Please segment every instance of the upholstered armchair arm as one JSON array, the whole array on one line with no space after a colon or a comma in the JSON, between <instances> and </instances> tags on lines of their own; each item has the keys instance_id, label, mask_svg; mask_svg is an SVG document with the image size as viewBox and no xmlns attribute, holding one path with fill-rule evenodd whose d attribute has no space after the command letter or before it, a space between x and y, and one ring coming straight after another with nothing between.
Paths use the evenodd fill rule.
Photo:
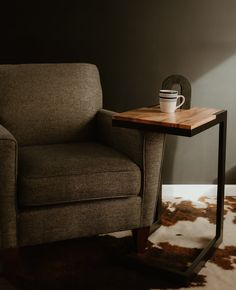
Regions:
<instances>
[{"instance_id":1,"label":"upholstered armchair arm","mask_svg":"<svg viewBox=\"0 0 236 290\"><path fill-rule=\"evenodd\" d=\"M16 232L16 187L17 165L17 143L15 139L9 131L0 124L0 248L14 247L17 245Z\"/></svg>"},{"instance_id":2,"label":"upholstered armchair arm","mask_svg":"<svg viewBox=\"0 0 236 290\"><path fill-rule=\"evenodd\" d=\"M163 159L165 135L163 134L149 132L145 132L138 130L114 127L112 125L112 116L116 113L102 109L97 114L97 134L99 141L104 143L125 154L141 168L142 174L142 190L141 194L142 198L142 207L141 222L140 226L150 226L153 221L157 201L160 188L162 164Z\"/></svg>"},{"instance_id":3,"label":"upholstered armchair arm","mask_svg":"<svg viewBox=\"0 0 236 290\"><path fill-rule=\"evenodd\" d=\"M143 164L142 152L143 148L143 135L142 131L123 128L115 127L112 126L112 116L116 113L108 110L102 109L97 112L97 136L100 142L104 143L123 153L128 156L133 161L142 168Z\"/></svg>"}]
</instances>

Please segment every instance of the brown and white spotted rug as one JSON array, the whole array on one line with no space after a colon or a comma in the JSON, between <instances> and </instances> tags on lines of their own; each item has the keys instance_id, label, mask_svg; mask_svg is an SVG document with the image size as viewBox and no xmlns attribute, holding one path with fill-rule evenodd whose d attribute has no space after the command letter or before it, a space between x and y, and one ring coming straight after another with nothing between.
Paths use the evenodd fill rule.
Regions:
<instances>
[{"instance_id":1,"label":"brown and white spotted rug","mask_svg":"<svg viewBox=\"0 0 236 290\"><path fill-rule=\"evenodd\" d=\"M180 196L167 200L164 204L162 223L162 227L150 236L149 250L152 255L158 256L161 262L173 267L173 262L175 267L179 269L183 268L194 258L201 248L205 246L215 235L215 231L216 209L215 211L216 198L212 196L201 196L197 199L193 200L185 200ZM192 284L192 289L222 289L226 290L236 289L236 197L228 197L225 198L224 223L224 237L223 242L215 252L213 256L206 264Z\"/></svg>"},{"instance_id":2,"label":"brown and white spotted rug","mask_svg":"<svg viewBox=\"0 0 236 290\"><path fill-rule=\"evenodd\" d=\"M117 233L97 237L80 239L26 248L19 251L13 250L6 252L6 268L3 276L0 280L0 286L5 285L11 289L32 290L56 290L113 289L145 290L158 289L182 289L231 290L236 289L236 197L226 197L225 202L224 233L224 241L214 255L191 283L187 285L159 273L156 269L148 268L130 261L127 256L133 249L132 239L129 232ZM150 236L148 246L147 253L169 267L174 267L181 269L186 266L206 243L214 236L215 226L215 198L210 194L209 196L189 196L189 200L181 196L168 196L168 200L163 200L162 226Z\"/></svg>"}]
</instances>

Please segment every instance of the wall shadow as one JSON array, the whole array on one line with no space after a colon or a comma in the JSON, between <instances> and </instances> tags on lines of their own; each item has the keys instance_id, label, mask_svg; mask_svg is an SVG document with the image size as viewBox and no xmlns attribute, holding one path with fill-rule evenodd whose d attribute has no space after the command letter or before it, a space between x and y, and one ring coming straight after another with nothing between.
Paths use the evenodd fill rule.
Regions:
<instances>
[{"instance_id":1,"label":"wall shadow","mask_svg":"<svg viewBox=\"0 0 236 290\"><path fill-rule=\"evenodd\" d=\"M236 39L233 27L236 25L236 20L233 13L236 3L231 0L227 0L210 14L208 12L216 3L212 0L204 1L205 10L197 1L162 1L150 0L148 4L141 0L116 0L112 1L104 0L98 1L72 0L69 5L65 1L33 4L26 1L13 1L3 7L4 14L0 20L1 44L0 63L65 62L92 62L98 65L101 72L104 95L104 107L120 111L157 102L157 92L162 80L167 76L174 73L179 73L185 75L192 81L213 68L236 52ZM191 62L191 70L188 69ZM187 25L190 21L191 25Z\"/></svg>"},{"instance_id":2,"label":"wall shadow","mask_svg":"<svg viewBox=\"0 0 236 290\"><path fill-rule=\"evenodd\" d=\"M149 0L148 4L142 0L89 0L73 0L69 3L65 1L32 2L23 1L11 1L2 5L2 14L0 21L1 44L0 49L0 63L72 62L89 62L94 63L99 67L103 91L105 108L117 111L122 111L137 107L155 104L158 102L158 91L164 78L172 74L180 74L186 76L192 84L209 72L220 65L236 53L236 36L235 32L236 20L235 14L236 4L235 0L228 0L216 4L214 0L187 1L183 0ZM192 99L194 105L214 107L227 107L232 113L235 108L235 100L230 92L234 91L234 79L231 85L224 86L223 78L234 74L234 68L227 70L215 79L211 86L201 90L202 96L195 98L195 91ZM174 180L167 168L166 173L167 179L175 183L188 181L190 177L187 173L185 180L177 176ZM199 178L200 183L207 183L212 182L211 174ZM236 161L232 158L227 158L227 169L235 165ZM192 150L198 163L199 155L198 149L194 143ZM233 112L229 117L229 130L235 122ZM219 88L224 87L225 98L215 89L216 83ZM209 153L203 166L210 164L212 157ZM229 134L229 146L235 147L235 142ZM181 169L180 156L176 161L176 168ZM171 159L165 162L171 167ZM176 147L171 147L169 151L175 151ZM191 168L191 161L185 165ZM199 95L199 87L197 87L196 95ZM203 80L204 85L209 80Z\"/></svg>"},{"instance_id":3,"label":"wall shadow","mask_svg":"<svg viewBox=\"0 0 236 290\"><path fill-rule=\"evenodd\" d=\"M234 167L233 167L226 172L226 184L236 184L236 166Z\"/></svg>"},{"instance_id":4,"label":"wall shadow","mask_svg":"<svg viewBox=\"0 0 236 290\"><path fill-rule=\"evenodd\" d=\"M226 171L225 178L225 183L228 184L236 184L236 166L235 166L230 169ZM217 183L217 179L215 179L214 181L215 185Z\"/></svg>"}]
</instances>

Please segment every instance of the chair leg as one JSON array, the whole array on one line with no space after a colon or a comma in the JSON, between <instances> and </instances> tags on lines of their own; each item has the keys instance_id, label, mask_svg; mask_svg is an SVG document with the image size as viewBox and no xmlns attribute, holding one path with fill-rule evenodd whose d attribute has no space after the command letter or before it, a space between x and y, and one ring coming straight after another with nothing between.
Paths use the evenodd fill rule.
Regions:
<instances>
[{"instance_id":1,"label":"chair leg","mask_svg":"<svg viewBox=\"0 0 236 290\"><path fill-rule=\"evenodd\" d=\"M149 234L150 234L150 227L142 227L144 228L133 229L132 232L135 244L136 250L136 252L140 254L143 253L144 253L146 246Z\"/></svg>"},{"instance_id":2,"label":"chair leg","mask_svg":"<svg viewBox=\"0 0 236 290\"><path fill-rule=\"evenodd\" d=\"M3 259L2 254L0 249L0 276L3 272Z\"/></svg>"}]
</instances>

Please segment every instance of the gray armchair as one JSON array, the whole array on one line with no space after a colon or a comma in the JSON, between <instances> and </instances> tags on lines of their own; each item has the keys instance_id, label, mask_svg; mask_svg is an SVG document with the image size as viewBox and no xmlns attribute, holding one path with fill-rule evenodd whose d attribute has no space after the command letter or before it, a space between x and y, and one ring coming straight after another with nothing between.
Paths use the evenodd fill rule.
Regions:
<instances>
[{"instance_id":1,"label":"gray armchair","mask_svg":"<svg viewBox=\"0 0 236 290\"><path fill-rule=\"evenodd\" d=\"M164 134L144 133L139 131L112 127L112 112L102 109L102 94L98 70L93 64L24 64L22 65L0 65L0 72L0 248L18 247L123 230L133 229L138 240L147 232L153 221L158 195L163 152Z\"/></svg>"}]
</instances>

